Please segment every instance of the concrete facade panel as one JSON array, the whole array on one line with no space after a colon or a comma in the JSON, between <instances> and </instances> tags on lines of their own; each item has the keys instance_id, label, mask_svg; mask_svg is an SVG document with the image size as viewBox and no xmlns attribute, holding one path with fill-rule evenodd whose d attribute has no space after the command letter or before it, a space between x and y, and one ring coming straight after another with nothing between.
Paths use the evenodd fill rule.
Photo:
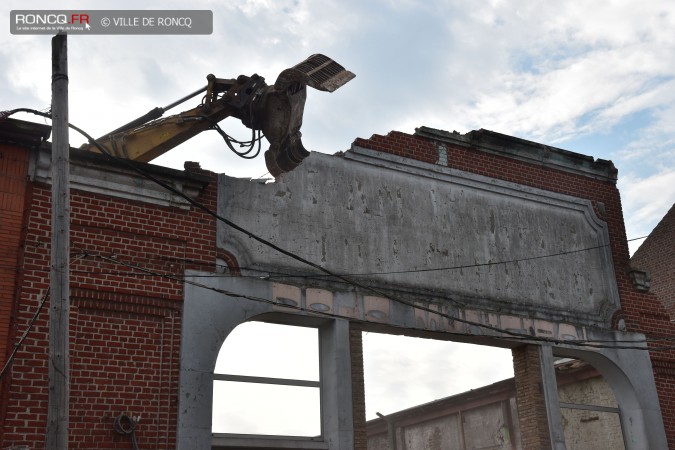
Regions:
<instances>
[{"instance_id":1,"label":"concrete facade panel","mask_svg":"<svg viewBox=\"0 0 675 450\"><path fill-rule=\"evenodd\" d=\"M264 184L220 175L219 181L219 213L265 239L284 243L284 248L335 273L370 274L369 278L384 286L412 289L422 286L428 293L451 298L460 303L480 304L489 309L531 311L583 321L606 323L618 306L618 295L606 246L608 239L606 224L596 217L590 202L429 164L394 159L368 151L355 149L353 158L340 158L314 153L302 164L302 169L286 174L275 183ZM309 273L307 266L285 256L225 225L218 225L218 246L239 256L241 266L270 271Z\"/></svg>"}]
</instances>

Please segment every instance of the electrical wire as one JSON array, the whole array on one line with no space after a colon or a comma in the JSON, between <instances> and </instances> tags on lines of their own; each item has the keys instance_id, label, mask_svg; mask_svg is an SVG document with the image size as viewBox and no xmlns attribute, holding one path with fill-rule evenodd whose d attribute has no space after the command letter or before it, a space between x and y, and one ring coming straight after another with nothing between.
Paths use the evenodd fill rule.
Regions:
<instances>
[{"instance_id":1,"label":"electrical wire","mask_svg":"<svg viewBox=\"0 0 675 450\"><path fill-rule=\"evenodd\" d=\"M206 206L188 196L174 187L148 173L129 161L117 157L111 154L93 138L81 129L72 124L67 125L81 134L104 155L117 163L129 168L174 194L181 197L194 206L226 225L246 235L250 238L286 256L320 271L329 276L334 277L357 288L365 290L403 305L422 311L428 312L448 319L494 332L504 334L513 337L559 344L573 342L534 336L499 328L491 325L471 321L448 315L427 307L396 297L387 294L379 289L351 280L344 276L337 274L319 265L289 251L251 232L231 221L221 216ZM51 115L27 108L20 108L10 112L10 115L16 112L28 112L45 117L51 118ZM226 295L247 298L240 294L225 293ZM606 348L622 348L615 346L609 346ZM636 349L636 347L625 347L629 349ZM457 301L451 300L455 305ZM672 349L668 347L663 349Z\"/></svg>"},{"instance_id":2,"label":"electrical wire","mask_svg":"<svg viewBox=\"0 0 675 450\"><path fill-rule=\"evenodd\" d=\"M160 277L201 288L234 298L239 298L272 305L315 315L344 319L364 323L370 322L357 319L353 317L324 311L319 311L296 305L291 305L260 297L238 293L224 289L217 288L176 276L158 273L146 268L116 258L90 252L86 252L86 256L91 256L112 263L121 265L134 270L140 271ZM561 345L561 344L580 347L591 348L623 349L656 351L661 350L674 350L675 346L647 347L638 347L630 345L603 345L609 343L616 343L639 344L653 342L669 341L675 339L670 337L662 339L640 340L575 340L557 339L520 333L493 327L493 331L506 335L481 335L487 337L511 341L516 340L523 340L533 342L542 342ZM484 324L466 320L435 310L430 310L435 315L470 326L480 326ZM466 337L476 337L477 334L456 332L444 332L452 335ZM391 325L391 327L408 329L402 326Z\"/></svg>"},{"instance_id":3,"label":"electrical wire","mask_svg":"<svg viewBox=\"0 0 675 450\"><path fill-rule=\"evenodd\" d=\"M98 275L111 275L133 277L159 277L186 284L194 285L203 288L217 291L221 293L225 293L225 291L221 291L203 284L189 281L182 276L175 273L168 272L164 273L156 272L138 265L125 262L115 257L107 257L81 248L81 257L93 256L105 261L132 269L134 271L83 271L71 270L71 274ZM644 340L631 340L627 341L617 340L593 340L584 342L601 343L639 343L650 342L671 341L675 340L675 337L647 334L648 338ZM190 278L212 278L233 277L232 275L191 275ZM242 297L260 302L262 298L254 297L244 296L227 291L229 296ZM532 339L532 335L524 335L523 339ZM333 315L332 317L347 318L354 320L350 317ZM449 316L446 318L456 320L456 316ZM272 301L266 301L266 303L278 304ZM248 277L251 278L259 279L262 277ZM235 276L238 278L246 278L242 276ZM310 313L317 313L311 309ZM570 341L562 341L567 343Z\"/></svg>"},{"instance_id":4,"label":"electrical wire","mask_svg":"<svg viewBox=\"0 0 675 450\"><path fill-rule=\"evenodd\" d=\"M136 436L135 431L138 425L138 420L125 414L121 414L115 418L113 425L114 430L121 435L126 435L130 436L131 441L133 450L139 450Z\"/></svg>"},{"instance_id":5,"label":"electrical wire","mask_svg":"<svg viewBox=\"0 0 675 450\"><path fill-rule=\"evenodd\" d=\"M2 379L13 362L23 343L30 333L34 324L37 320L46 302L50 295L50 291L51 287L47 288L40 301L37 309L30 321L26 329L19 340L14 346L13 350L8 359L3 366L2 370L0 372L0 380ZM77 260L86 257L82 254L73 260L71 260L71 264Z\"/></svg>"},{"instance_id":6,"label":"electrical wire","mask_svg":"<svg viewBox=\"0 0 675 450\"><path fill-rule=\"evenodd\" d=\"M135 271L95 271L71 270L70 273L74 275L98 276L103 275L107 275L131 277L157 277L169 279L180 283L193 284L206 289L213 289L206 285L193 283L189 282L181 275L177 273L167 272L162 273L143 268L141 266L123 262L116 258L100 256L100 259L105 259L109 262L131 268ZM594 343L603 342L622 343L620 342L631 343L669 341L675 341L675 337L657 335L652 333L646 333L647 339L643 340L631 340L627 341L617 340L593 340ZM198 275L196 274L189 277L202 279L209 278L230 278L234 277L238 278L267 279L267 277L224 274L215 275L209 274ZM84 257L94 255L94 253L86 250L82 250L82 254ZM448 300L448 298L436 295L436 298L442 300ZM529 339L532 335L527 335Z\"/></svg>"},{"instance_id":7,"label":"electrical wire","mask_svg":"<svg viewBox=\"0 0 675 450\"><path fill-rule=\"evenodd\" d=\"M4 377L8 370L11 366L19 350L28 336L31 330L39 315L42 310L47 298L49 298L50 288L47 288L40 301L37 309L33 316L29 322L27 327L21 337L14 346L13 350L8 359L5 363L0 373L0 380Z\"/></svg>"},{"instance_id":8,"label":"electrical wire","mask_svg":"<svg viewBox=\"0 0 675 450\"><path fill-rule=\"evenodd\" d=\"M390 275L459 270L474 268L489 267L507 264L517 263L573 254L610 247L608 244L601 245L566 251L542 255L533 256L500 261L492 261L488 262L430 268L400 270L396 271L336 273L329 276L358 277L380 275ZM308 278L322 280L330 275L316 273L310 274L295 274L280 272L274 272L274 275L266 275L263 277L267 279L278 278ZM210 263L184 258L180 258L160 256L154 259L165 261L170 261L208 266L228 268L227 264ZM245 267L239 267L240 270L256 271L263 273L269 273L269 271L257 268ZM221 277L224 275L204 275L204 277ZM11 266L7 265L6 268L14 268L17 266ZM247 277L245 274L240 276ZM111 275L115 273L106 273Z\"/></svg>"},{"instance_id":9,"label":"electrical wire","mask_svg":"<svg viewBox=\"0 0 675 450\"><path fill-rule=\"evenodd\" d=\"M359 273L340 274L340 276L358 277L361 276L388 275L418 273L458 270L473 268L490 267L500 265L523 262L547 258L572 254L593 250L604 248L610 246L607 244L597 246L545 255L535 256L502 261L451 266L432 268L415 269L394 271ZM315 277L318 275L280 275L278 277ZM271 276L267 278L273 278Z\"/></svg>"}]
</instances>

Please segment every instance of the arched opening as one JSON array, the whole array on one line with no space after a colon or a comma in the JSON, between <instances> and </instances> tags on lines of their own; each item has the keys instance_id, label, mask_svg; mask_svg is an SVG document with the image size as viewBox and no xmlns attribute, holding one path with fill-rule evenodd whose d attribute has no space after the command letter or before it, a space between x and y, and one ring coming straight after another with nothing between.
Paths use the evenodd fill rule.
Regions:
<instances>
[{"instance_id":1,"label":"arched opening","mask_svg":"<svg viewBox=\"0 0 675 450\"><path fill-rule=\"evenodd\" d=\"M213 376L213 398L212 429L213 435L260 435L306 437L317 437L321 435L320 361L319 348L319 330L315 328L251 321L239 325L230 333L220 349Z\"/></svg>"},{"instance_id":2,"label":"arched opening","mask_svg":"<svg viewBox=\"0 0 675 450\"><path fill-rule=\"evenodd\" d=\"M618 416L624 448L630 450L641 448L665 448L665 437L658 428L652 428L653 424L659 424L661 414L651 372L647 370L634 370L638 367L647 368L651 366L648 352L638 347L634 350L621 349L621 350L608 349L593 351L565 348L554 348L554 356L578 360L593 367L599 373L611 392L616 403L616 409L614 409L612 400L594 401L604 408L593 416L588 414L584 417L593 419L589 423L600 422L600 418L606 418L605 422L615 423ZM564 400L568 399L559 395L562 402L560 411L564 413ZM579 408L568 408L573 410Z\"/></svg>"},{"instance_id":3,"label":"arched opening","mask_svg":"<svg viewBox=\"0 0 675 450\"><path fill-rule=\"evenodd\" d=\"M562 424L567 450L621 450L625 449L622 430L619 405L612 389L599 371L590 364L578 359L562 358L555 361L555 369L558 398L561 411Z\"/></svg>"},{"instance_id":4,"label":"arched opening","mask_svg":"<svg viewBox=\"0 0 675 450\"><path fill-rule=\"evenodd\" d=\"M564 439L561 421L553 357L577 358L592 364L603 376L613 390L619 410L626 450L641 448L666 448L665 439L649 355L645 350L642 336L621 334L622 345L615 348L609 345L581 349L573 344L565 345L566 334L561 332L559 341L554 344L524 343L520 340L472 334L460 327L437 331L433 322L416 322L418 329L412 328L411 316L406 311L392 308L381 299L341 293L326 295L327 291L298 289L294 296L280 293L278 286L254 282L227 279L238 287L262 297L267 295L279 300L279 304L233 298L226 302L219 295L200 292L187 294L181 345L181 373L178 441L181 448L232 448L285 448L324 449L361 448L365 440L365 409L362 402L363 382L359 361L361 333L355 331L366 329L372 332L401 333L443 340L451 339L491 346L511 347L514 360L527 355L525 379L536 409L534 417L552 417L553 424L537 424L537 429L551 429L551 439L564 446ZM214 383L225 381L241 387L249 381L259 385L288 385L287 380L272 372L253 375L233 373L228 369L214 371L218 354L227 338L237 326L253 319L313 328L318 337L320 400L320 435L301 430L302 436L283 434L279 440L274 433L286 433L290 431L261 430L261 434L238 434L232 427L222 439L212 433L212 419ZM283 301L312 305L327 305L330 310L353 313L355 320L286 313ZM585 329L583 338L590 341L612 342L616 335ZM380 323L366 323L358 317L360 311L383 313L375 317ZM293 416L294 403L275 415ZM443 436L431 434L431 443L443 442ZM303 378L294 381L316 384L316 380ZM267 338L266 346L274 348L274 338ZM411 377L411 383L425 383L418 377ZM376 409L388 419L392 412ZM504 401L503 415L511 410ZM521 426L522 440L526 438L525 426ZM517 365L517 380L523 380ZM397 389L391 389L391 396L397 396ZM559 332L557 326L551 325L552 332ZM545 448L546 437L540 446L532 448ZM630 339L634 340L634 348L628 346ZM513 325L523 327L523 320ZM540 377L527 377L528 372Z\"/></svg>"}]
</instances>

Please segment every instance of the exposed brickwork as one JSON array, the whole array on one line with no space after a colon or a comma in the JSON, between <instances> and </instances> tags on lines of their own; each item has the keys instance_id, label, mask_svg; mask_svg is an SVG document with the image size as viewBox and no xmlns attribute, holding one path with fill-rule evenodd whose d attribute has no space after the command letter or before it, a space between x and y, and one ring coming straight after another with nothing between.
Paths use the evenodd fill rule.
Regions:
<instances>
[{"instance_id":1,"label":"exposed brickwork","mask_svg":"<svg viewBox=\"0 0 675 450\"><path fill-rule=\"evenodd\" d=\"M651 276L651 282L650 291L655 294L664 305L670 316L671 320L675 320L675 204L669 211L635 253L631 259L631 266L637 269L648 271Z\"/></svg>"},{"instance_id":2,"label":"exposed brickwork","mask_svg":"<svg viewBox=\"0 0 675 450\"><path fill-rule=\"evenodd\" d=\"M222 260L227 267L227 269L231 275L236 276L241 276L241 270L238 262L235 256L231 253L223 249L218 249L217 254L218 258Z\"/></svg>"},{"instance_id":3,"label":"exposed brickwork","mask_svg":"<svg viewBox=\"0 0 675 450\"><path fill-rule=\"evenodd\" d=\"M366 412L365 407L365 395L364 372L363 352L362 331L360 326L352 323L350 326L350 345L352 384L353 417L354 429L354 450L367 450Z\"/></svg>"},{"instance_id":4,"label":"exposed brickwork","mask_svg":"<svg viewBox=\"0 0 675 450\"><path fill-rule=\"evenodd\" d=\"M26 192L27 188L28 152L21 149L0 144L0 243L0 308L0 368L9 357L13 349L13 337L10 331L10 318L12 314L17 283L20 279L19 258L19 251L23 228L23 218ZM4 381L0 379L0 419L4 417L4 412L7 404L6 391L4 387Z\"/></svg>"},{"instance_id":5,"label":"exposed brickwork","mask_svg":"<svg viewBox=\"0 0 675 450\"><path fill-rule=\"evenodd\" d=\"M165 277L182 277L185 269L215 270L215 221L211 216L193 208L189 210L160 206L79 191L71 191L71 303L70 322L71 382L70 449L132 448L129 437L116 434L113 429L114 418L119 415L142 416L135 433L142 448L175 449L181 318L183 286L179 280ZM46 307L17 356L4 390L7 400L0 441L0 449L19 444L39 449L44 446L48 395L47 389L48 313ZM25 329L49 283L49 264L51 199L50 186L34 185L29 195L29 204L26 216L26 233L21 242L23 278L18 294L18 305L12 327L16 335ZM213 209L216 205L216 180L213 174L213 179L197 200Z\"/></svg>"},{"instance_id":6,"label":"exposed brickwork","mask_svg":"<svg viewBox=\"0 0 675 450\"><path fill-rule=\"evenodd\" d=\"M532 345L526 345L512 349L516 393L516 399L518 410L518 416L523 450L542 450L551 449L550 436L548 428L547 414L542 383L541 366L538 348Z\"/></svg>"},{"instance_id":7,"label":"exposed brickwork","mask_svg":"<svg viewBox=\"0 0 675 450\"><path fill-rule=\"evenodd\" d=\"M614 183L566 171L505 157L476 148L444 143L448 167L537 188L590 200L601 218L607 222L614 267L622 309L615 317L624 319L627 331L660 336L675 336L675 323L671 322L666 310L653 293L641 291L635 288L628 274L630 261L620 196ZM446 159L439 157L439 142L419 136L394 131L385 136L375 135L368 139L357 138L353 145L435 164ZM675 351L650 351L653 364L658 368L654 373L670 449L675 447ZM659 347L661 343L650 343L650 347ZM666 252L672 262L673 252Z\"/></svg>"}]
</instances>

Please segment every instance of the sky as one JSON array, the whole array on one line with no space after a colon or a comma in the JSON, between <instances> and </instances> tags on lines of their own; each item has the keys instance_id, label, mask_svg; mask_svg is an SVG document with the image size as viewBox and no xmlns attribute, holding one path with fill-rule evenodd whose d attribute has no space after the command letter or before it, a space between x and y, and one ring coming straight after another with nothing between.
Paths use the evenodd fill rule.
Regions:
<instances>
[{"instance_id":1,"label":"sky","mask_svg":"<svg viewBox=\"0 0 675 450\"><path fill-rule=\"evenodd\" d=\"M307 149L330 154L349 149L354 139L396 130L412 134L419 125L463 133L482 128L613 161L619 172L619 182L628 239L646 236L675 202L675 1L570 0L563 2L531 0L311 0L165 1L161 4L162 9L202 9L214 11L213 34L198 36L121 36L117 35L71 36L68 41L70 121L94 136L102 135L158 106L164 106L205 85L207 73L224 79L257 73L272 84L280 72L317 52L326 54L357 75L355 79L332 94L309 90L303 121L303 143ZM50 36L21 36L9 34L9 10L55 8L53 1L5 0L2 5L5 26L0 26L0 110L25 107L43 110L49 107L51 95L51 59ZM266 177L263 159L243 160L233 155L215 132L200 135L153 162L180 170L186 160L200 162L203 168L237 177ZM373 336L366 336L367 361L376 361L386 369L389 387L403 382L411 364ZM159 9L154 2L97 0L96 9ZM247 139L250 133L233 118L222 123L233 136ZM92 9L92 3L74 0L57 8ZM435 360L422 368L424 373L449 369ZM448 386L430 394L412 393L411 398L448 395ZM469 352L465 363L493 358ZM85 140L71 132L71 145L78 146ZM380 412L385 414L397 407L387 403ZM40 121L36 116L18 115L20 119ZM412 354L427 355L426 350L410 350ZM633 252L642 240L630 241ZM371 379L384 379L384 372Z\"/></svg>"}]
</instances>

